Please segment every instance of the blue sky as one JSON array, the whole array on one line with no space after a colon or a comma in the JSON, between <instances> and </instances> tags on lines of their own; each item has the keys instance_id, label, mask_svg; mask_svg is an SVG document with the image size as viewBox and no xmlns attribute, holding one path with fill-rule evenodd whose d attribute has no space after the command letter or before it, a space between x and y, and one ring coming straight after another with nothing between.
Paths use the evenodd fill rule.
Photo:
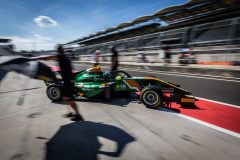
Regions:
<instances>
[{"instance_id":1,"label":"blue sky","mask_svg":"<svg viewBox=\"0 0 240 160\"><path fill-rule=\"evenodd\" d=\"M187 0L113 0L0 0L0 37L12 38L16 46L17 50L32 50L53 49L54 45L58 43L63 43L80 38L107 28L112 27L124 22L131 21L140 16L151 14L159 10L169 6L182 4L187 2Z\"/></svg>"}]
</instances>

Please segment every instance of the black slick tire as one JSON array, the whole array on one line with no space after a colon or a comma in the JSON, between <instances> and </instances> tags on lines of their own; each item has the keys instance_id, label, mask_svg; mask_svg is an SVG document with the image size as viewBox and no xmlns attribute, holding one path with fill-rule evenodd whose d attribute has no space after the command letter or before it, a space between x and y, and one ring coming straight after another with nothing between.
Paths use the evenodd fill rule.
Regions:
<instances>
[{"instance_id":1,"label":"black slick tire","mask_svg":"<svg viewBox=\"0 0 240 160\"><path fill-rule=\"evenodd\" d=\"M141 92L140 99L143 104L148 108L156 109L162 106L163 100L162 95L159 88L155 86L147 86L146 88L145 86Z\"/></svg>"},{"instance_id":2,"label":"black slick tire","mask_svg":"<svg viewBox=\"0 0 240 160\"><path fill-rule=\"evenodd\" d=\"M46 90L46 93L49 99L53 101L53 102L57 102L61 101L62 94L61 87L55 84L52 84L48 85L48 86Z\"/></svg>"}]
</instances>

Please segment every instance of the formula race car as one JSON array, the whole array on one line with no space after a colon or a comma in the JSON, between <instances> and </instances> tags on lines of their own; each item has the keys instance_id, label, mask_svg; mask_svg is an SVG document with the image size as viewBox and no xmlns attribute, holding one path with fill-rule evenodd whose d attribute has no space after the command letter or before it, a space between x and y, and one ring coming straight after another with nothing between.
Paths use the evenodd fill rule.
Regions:
<instances>
[{"instance_id":1,"label":"formula race car","mask_svg":"<svg viewBox=\"0 0 240 160\"><path fill-rule=\"evenodd\" d=\"M133 77L124 71L119 70L112 72L102 72L100 67L95 67L80 71L74 73L75 78L74 82L75 88L75 96L77 99L86 98L90 99L100 97L109 100L115 95L119 94L126 95L136 94L143 104L148 108L156 108L160 107L169 106L171 102L175 102L183 106L189 105L193 105L197 99L193 97L189 96L191 93L181 88L177 85L167 82L155 77ZM61 101L62 87L63 83L59 77L58 82L52 83L45 81L45 83L47 86L46 92L49 99L53 101ZM54 69L57 74L59 70Z\"/></svg>"}]
</instances>

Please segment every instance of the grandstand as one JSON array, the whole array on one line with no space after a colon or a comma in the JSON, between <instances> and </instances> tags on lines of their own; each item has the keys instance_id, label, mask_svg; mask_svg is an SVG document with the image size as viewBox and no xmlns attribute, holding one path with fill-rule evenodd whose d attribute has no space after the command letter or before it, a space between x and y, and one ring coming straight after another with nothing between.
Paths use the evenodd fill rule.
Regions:
<instances>
[{"instance_id":1,"label":"grandstand","mask_svg":"<svg viewBox=\"0 0 240 160\"><path fill-rule=\"evenodd\" d=\"M207 62L209 61L224 62L240 61L240 9L239 0L192 0L187 3L182 5L169 7L161 10L153 14L140 17L130 22L126 22L96 33L70 42L65 44L65 47L79 55L81 60L85 60L87 61L91 59L91 54L96 50L100 50L105 61L110 59L109 46L116 46L120 53L120 61L135 61L137 53L145 53L146 57L152 62L159 62L162 60L158 58L158 52L165 46L169 46L172 54L172 62L178 62L178 54L182 52L184 48L191 48L191 51L196 57L199 62ZM71 46L78 44L80 46L75 48Z\"/></svg>"}]
</instances>

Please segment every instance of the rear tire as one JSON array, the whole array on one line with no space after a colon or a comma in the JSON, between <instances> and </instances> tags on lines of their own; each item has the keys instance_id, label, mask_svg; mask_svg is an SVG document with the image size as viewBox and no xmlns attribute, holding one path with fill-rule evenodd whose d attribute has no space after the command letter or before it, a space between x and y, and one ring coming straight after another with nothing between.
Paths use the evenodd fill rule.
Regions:
<instances>
[{"instance_id":1,"label":"rear tire","mask_svg":"<svg viewBox=\"0 0 240 160\"><path fill-rule=\"evenodd\" d=\"M46 91L48 98L54 102L57 102L61 101L62 93L60 86L59 86L55 84L50 84L50 86L49 84L46 90Z\"/></svg>"},{"instance_id":2,"label":"rear tire","mask_svg":"<svg viewBox=\"0 0 240 160\"><path fill-rule=\"evenodd\" d=\"M148 108L156 109L162 106L163 98L161 97L163 97L161 93L159 88L155 86L148 86L144 88L143 89L141 92L140 99L143 104Z\"/></svg>"}]
</instances>

